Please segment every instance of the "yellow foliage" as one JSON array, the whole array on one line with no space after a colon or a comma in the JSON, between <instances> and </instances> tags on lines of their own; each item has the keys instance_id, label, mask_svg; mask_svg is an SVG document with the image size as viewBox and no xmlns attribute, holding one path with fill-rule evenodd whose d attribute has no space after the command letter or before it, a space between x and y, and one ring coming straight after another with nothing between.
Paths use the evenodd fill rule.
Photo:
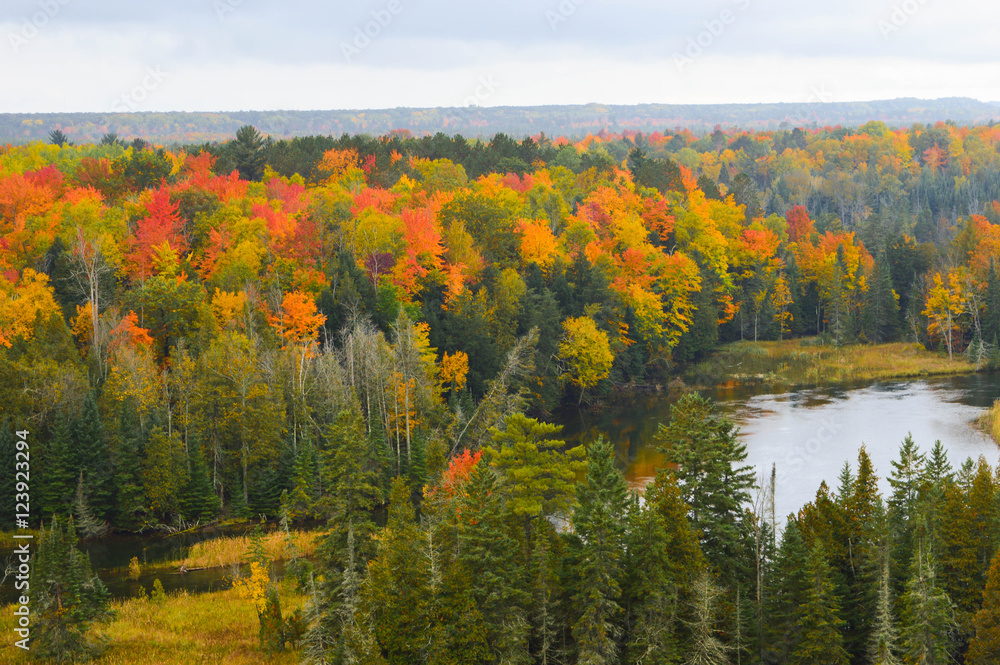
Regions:
<instances>
[{"instance_id":1,"label":"yellow foliage","mask_svg":"<svg viewBox=\"0 0 1000 665\"><path fill-rule=\"evenodd\" d=\"M13 341L19 338L30 340L33 336L35 324L39 317L45 318L59 311L53 296L53 291L48 282L48 276L43 273L37 273L31 269L25 269L17 286L12 289L10 283L0 278L0 346L10 347Z\"/></svg>"},{"instance_id":2,"label":"yellow foliage","mask_svg":"<svg viewBox=\"0 0 1000 665\"><path fill-rule=\"evenodd\" d=\"M246 293L242 291L234 292L223 291L216 287L211 304L212 311L220 328L224 329L237 326L242 328L242 320L247 301Z\"/></svg>"},{"instance_id":3,"label":"yellow foliage","mask_svg":"<svg viewBox=\"0 0 1000 665\"><path fill-rule=\"evenodd\" d=\"M270 577L264 565L259 562L255 561L250 566L250 575L234 580L234 587L242 598L249 599L254 605L259 613L265 609L267 591L270 585Z\"/></svg>"},{"instance_id":4,"label":"yellow foliage","mask_svg":"<svg viewBox=\"0 0 1000 665\"><path fill-rule=\"evenodd\" d=\"M559 355L567 364L571 381L583 389L593 386L600 380L608 376L614 359L607 333L598 329L591 317L568 318L562 323L566 335L559 346Z\"/></svg>"},{"instance_id":5,"label":"yellow foliage","mask_svg":"<svg viewBox=\"0 0 1000 665\"><path fill-rule=\"evenodd\" d=\"M468 371L468 355L460 350L452 354L445 353L442 358L439 368L439 374L442 384L450 384L452 388L457 391L462 389L465 385Z\"/></svg>"}]
</instances>

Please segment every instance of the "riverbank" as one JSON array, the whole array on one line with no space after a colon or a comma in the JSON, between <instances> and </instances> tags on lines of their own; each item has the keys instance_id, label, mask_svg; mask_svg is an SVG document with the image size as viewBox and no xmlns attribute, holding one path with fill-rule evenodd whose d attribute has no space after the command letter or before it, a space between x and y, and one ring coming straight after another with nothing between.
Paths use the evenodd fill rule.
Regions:
<instances>
[{"instance_id":1,"label":"riverbank","mask_svg":"<svg viewBox=\"0 0 1000 665\"><path fill-rule=\"evenodd\" d=\"M260 651L258 640L258 616L253 604L232 589L201 594L171 593L159 603L147 598L135 598L111 602L116 618L96 631L107 639L108 647L101 656L89 662L98 665L191 665L197 663L216 662L234 665L292 664L299 662L300 652L287 652L267 656ZM286 615L305 605L306 597L295 592L293 581L287 580L278 587L282 611ZM23 651L14 647L11 639L0 645L0 663L32 663ZM0 633L12 637L15 624L12 607L0 607Z\"/></svg>"},{"instance_id":2,"label":"riverbank","mask_svg":"<svg viewBox=\"0 0 1000 665\"><path fill-rule=\"evenodd\" d=\"M876 345L857 344L841 346L823 345L816 337L780 341L736 342L723 346L709 357L684 371L683 378L688 385L702 387L747 383L770 385L786 388L915 378L972 373L976 368L961 355L952 360L939 353L928 351L918 344L901 342Z\"/></svg>"},{"instance_id":3,"label":"riverbank","mask_svg":"<svg viewBox=\"0 0 1000 665\"><path fill-rule=\"evenodd\" d=\"M1000 398L992 403L992 406L983 413L975 423L982 431L988 435L1000 446Z\"/></svg>"}]
</instances>

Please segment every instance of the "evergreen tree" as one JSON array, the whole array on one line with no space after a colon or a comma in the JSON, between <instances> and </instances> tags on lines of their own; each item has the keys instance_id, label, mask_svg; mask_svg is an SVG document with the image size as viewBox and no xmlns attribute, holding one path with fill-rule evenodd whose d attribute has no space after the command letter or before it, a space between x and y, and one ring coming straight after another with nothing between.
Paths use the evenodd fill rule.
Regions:
<instances>
[{"instance_id":1,"label":"evergreen tree","mask_svg":"<svg viewBox=\"0 0 1000 665\"><path fill-rule=\"evenodd\" d=\"M1000 339L1000 277L996 268L994 259L991 255L987 278L987 282L984 300L984 309L981 316L982 338L985 341Z\"/></svg>"},{"instance_id":2,"label":"evergreen tree","mask_svg":"<svg viewBox=\"0 0 1000 665\"><path fill-rule=\"evenodd\" d=\"M905 662L923 665L941 665L952 662L950 654L951 648L950 632L956 627L952 602L947 595L937 584L933 556L920 545L911 565L911 572L902 601L901 643Z\"/></svg>"},{"instance_id":3,"label":"evergreen tree","mask_svg":"<svg viewBox=\"0 0 1000 665\"><path fill-rule=\"evenodd\" d=\"M117 526L127 529L138 530L146 519L145 497L143 487L142 464L145 454L142 435L135 399L130 396L123 403L120 411L117 444L114 454L115 460L116 504L114 514L114 521Z\"/></svg>"},{"instance_id":4,"label":"evergreen tree","mask_svg":"<svg viewBox=\"0 0 1000 665\"><path fill-rule=\"evenodd\" d=\"M832 569L828 563L821 542L815 542L811 550L807 562L807 587L804 605L800 606L797 626L799 633L799 640L792 654L792 661L798 665L845 665L849 663L848 655L844 647L841 629L843 622L839 616L840 608L834 589L832 578Z\"/></svg>"},{"instance_id":5,"label":"evergreen tree","mask_svg":"<svg viewBox=\"0 0 1000 665\"><path fill-rule=\"evenodd\" d=\"M1000 553L994 557L990 567L984 592L982 605L975 617L975 635L970 643L966 661L967 665L994 665L1000 662Z\"/></svg>"},{"instance_id":6,"label":"evergreen tree","mask_svg":"<svg viewBox=\"0 0 1000 665\"><path fill-rule=\"evenodd\" d=\"M77 539L73 519L64 520L54 517L47 531L43 529L38 544L37 558L32 569L32 607L35 617L31 648L33 656L57 662L66 662L86 659L95 652L98 645L86 635L92 624L110 619L109 594L97 576L92 573L89 557L76 548Z\"/></svg>"},{"instance_id":7,"label":"evergreen tree","mask_svg":"<svg viewBox=\"0 0 1000 665\"><path fill-rule=\"evenodd\" d=\"M82 412L73 425L73 436L75 459L75 471L83 471L84 493L95 518L102 521L111 514L115 504L114 498L115 472L107 444L102 421L94 392L90 390L85 397Z\"/></svg>"},{"instance_id":8,"label":"evergreen tree","mask_svg":"<svg viewBox=\"0 0 1000 665\"><path fill-rule=\"evenodd\" d=\"M682 498L690 507L691 524L698 535L708 563L720 572L722 582L730 586L738 576L737 571L745 545L743 522L745 514L743 507L750 502L749 489L755 485L755 473L752 467L741 465L747 455L745 446L739 442L734 424L728 419L715 414L713 405L696 393L688 393L672 406L670 423L665 427L661 424L656 438L668 464L673 465Z\"/></svg>"},{"instance_id":9,"label":"evergreen tree","mask_svg":"<svg viewBox=\"0 0 1000 665\"><path fill-rule=\"evenodd\" d=\"M885 250L881 249L876 256L868 288L863 300L862 327L868 342L881 343L897 339L899 315L898 296L894 293L889 261Z\"/></svg>"},{"instance_id":10,"label":"evergreen tree","mask_svg":"<svg viewBox=\"0 0 1000 665\"><path fill-rule=\"evenodd\" d=\"M769 664L788 663L799 642L799 630L798 625L799 607L805 603L809 582L807 566L809 550L803 540L798 522L793 515L789 515L780 546L775 559L765 603L764 662Z\"/></svg>"},{"instance_id":11,"label":"evergreen tree","mask_svg":"<svg viewBox=\"0 0 1000 665\"><path fill-rule=\"evenodd\" d=\"M496 662L520 663L528 660L527 578L512 528L504 519L509 508L500 480L495 471L485 464L478 464L472 472L460 505L461 520L458 535L459 552L454 565L472 581L469 591L483 622L485 637Z\"/></svg>"},{"instance_id":12,"label":"evergreen tree","mask_svg":"<svg viewBox=\"0 0 1000 665\"><path fill-rule=\"evenodd\" d=\"M189 447L189 472L186 484L182 487L179 498L181 514L188 520L211 521L218 515L220 507L218 498L213 491L203 448L193 442Z\"/></svg>"},{"instance_id":13,"label":"evergreen tree","mask_svg":"<svg viewBox=\"0 0 1000 665\"><path fill-rule=\"evenodd\" d=\"M680 621L690 603L691 590L705 567L696 535L687 518L688 507L681 501L676 481L668 470L661 469L652 483L646 489L643 502L634 501L629 511L629 521L626 542L626 571L622 585L623 604L626 611L626 662L673 663L680 662L684 630Z\"/></svg>"},{"instance_id":14,"label":"evergreen tree","mask_svg":"<svg viewBox=\"0 0 1000 665\"><path fill-rule=\"evenodd\" d=\"M900 665L901 661L897 656L897 649L898 633L893 615L893 603L888 556L884 557L880 580L875 613L872 624L872 630L868 653L868 660L873 665Z\"/></svg>"},{"instance_id":15,"label":"evergreen tree","mask_svg":"<svg viewBox=\"0 0 1000 665\"><path fill-rule=\"evenodd\" d=\"M13 530L14 525L13 521L15 512L15 460L17 439L9 424L6 415L0 424L0 530L5 531Z\"/></svg>"},{"instance_id":16,"label":"evergreen tree","mask_svg":"<svg viewBox=\"0 0 1000 665\"><path fill-rule=\"evenodd\" d=\"M42 458L38 475L43 479L39 492L43 515L50 516L70 514L77 478L73 471L74 467L72 448L72 432L70 420L61 413L56 419L50 440Z\"/></svg>"},{"instance_id":17,"label":"evergreen tree","mask_svg":"<svg viewBox=\"0 0 1000 665\"><path fill-rule=\"evenodd\" d=\"M614 465L614 448L600 436L588 449L586 483L578 486L577 493L578 505L572 514L572 523L579 540L579 587L576 591L576 606L578 613L572 627L578 653L578 662L589 664L614 662L618 653L617 641L621 630L621 608L620 604L625 530L629 502L627 485L621 473Z\"/></svg>"},{"instance_id":18,"label":"evergreen tree","mask_svg":"<svg viewBox=\"0 0 1000 665\"><path fill-rule=\"evenodd\" d=\"M108 523L95 518L87 502L84 489L84 473L81 469L73 507L73 513L76 519L76 524L79 531L85 539L99 537L103 536L108 531Z\"/></svg>"},{"instance_id":19,"label":"evergreen tree","mask_svg":"<svg viewBox=\"0 0 1000 665\"><path fill-rule=\"evenodd\" d=\"M304 437L299 443L299 447L292 474L292 491L282 493L281 502L282 511L286 512L290 520L297 521L310 517L314 514L317 498L317 482L316 457L315 450L310 440Z\"/></svg>"},{"instance_id":20,"label":"evergreen tree","mask_svg":"<svg viewBox=\"0 0 1000 665\"><path fill-rule=\"evenodd\" d=\"M888 521L891 534L892 549L890 559L890 566L895 590L901 591L913 553L914 543L914 532L916 528L922 479L926 459L909 433L900 446L898 459L891 462L893 470L888 479L893 492L889 500Z\"/></svg>"}]
</instances>

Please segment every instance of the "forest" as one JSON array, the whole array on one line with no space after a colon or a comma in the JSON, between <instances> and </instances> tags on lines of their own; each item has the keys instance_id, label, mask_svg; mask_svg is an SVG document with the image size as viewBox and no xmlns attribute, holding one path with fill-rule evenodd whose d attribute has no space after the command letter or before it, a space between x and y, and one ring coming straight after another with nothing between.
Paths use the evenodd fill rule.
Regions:
<instances>
[{"instance_id":1,"label":"forest","mask_svg":"<svg viewBox=\"0 0 1000 665\"><path fill-rule=\"evenodd\" d=\"M31 430L31 524L71 514L79 536L185 528L222 519L319 520L328 525L320 555L298 573L311 602L301 653L310 662L433 663L993 663L998 662L1000 472L981 459L953 470L939 444L924 454L908 439L888 475L893 493L883 499L866 453L781 527L767 500L773 485L756 479L731 423L695 394L683 396L659 434L668 462L640 499L628 491L609 443L599 439L570 449L547 419L558 408L589 407L676 379L678 369L730 341L802 337L830 346L910 340L989 369L1000 365L1000 126L939 123L894 130L875 120L856 128L644 133L468 140L458 135L314 136L275 140L246 125L229 141L169 148L107 134L97 143L74 145L57 129L46 142L0 148L0 512L3 530L13 528L15 431Z\"/></svg>"}]
</instances>

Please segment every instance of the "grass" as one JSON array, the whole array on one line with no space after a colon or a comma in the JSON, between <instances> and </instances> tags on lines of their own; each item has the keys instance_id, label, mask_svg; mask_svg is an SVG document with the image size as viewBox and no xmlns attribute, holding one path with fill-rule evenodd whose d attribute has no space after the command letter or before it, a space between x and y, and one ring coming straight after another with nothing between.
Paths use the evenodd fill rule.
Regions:
<instances>
[{"instance_id":1,"label":"grass","mask_svg":"<svg viewBox=\"0 0 1000 665\"><path fill-rule=\"evenodd\" d=\"M928 351L918 344L901 342L873 345L860 344L841 346L823 345L816 337L783 341L739 342L726 345L711 357L695 365L686 372L685 379L690 385L709 386L730 382L776 384L788 387L909 378L974 372L976 368L961 355L952 360L940 354Z\"/></svg>"},{"instance_id":2,"label":"grass","mask_svg":"<svg viewBox=\"0 0 1000 665\"><path fill-rule=\"evenodd\" d=\"M92 662L96 665L184 665L199 663L225 663L229 665L290 664L298 662L300 653L287 651L276 655L265 655L259 650L257 613L251 602L239 596L235 590L230 590L194 595L185 593L171 594L160 604L148 599L130 599L111 603L117 616L109 623L97 630L108 640L108 648ZM32 663L21 649L13 648L13 606L0 607L0 632L7 637L0 644L0 663ZM292 580L286 580L278 589L284 616L305 604L305 597L294 592Z\"/></svg>"},{"instance_id":3,"label":"grass","mask_svg":"<svg viewBox=\"0 0 1000 665\"><path fill-rule=\"evenodd\" d=\"M247 563L250 559L250 536L226 536L197 543L193 545L181 564L189 569L228 566L241 563ZM264 550L268 558L275 561L288 559L292 556L287 550L287 541L284 531L279 530L263 534L263 544ZM297 531L291 531L291 539L301 556L310 556L314 554L322 534L317 531Z\"/></svg>"},{"instance_id":4,"label":"grass","mask_svg":"<svg viewBox=\"0 0 1000 665\"><path fill-rule=\"evenodd\" d=\"M981 414L977 422L978 426L986 433L992 437L1000 445L1000 399L994 401L991 407Z\"/></svg>"}]
</instances>

